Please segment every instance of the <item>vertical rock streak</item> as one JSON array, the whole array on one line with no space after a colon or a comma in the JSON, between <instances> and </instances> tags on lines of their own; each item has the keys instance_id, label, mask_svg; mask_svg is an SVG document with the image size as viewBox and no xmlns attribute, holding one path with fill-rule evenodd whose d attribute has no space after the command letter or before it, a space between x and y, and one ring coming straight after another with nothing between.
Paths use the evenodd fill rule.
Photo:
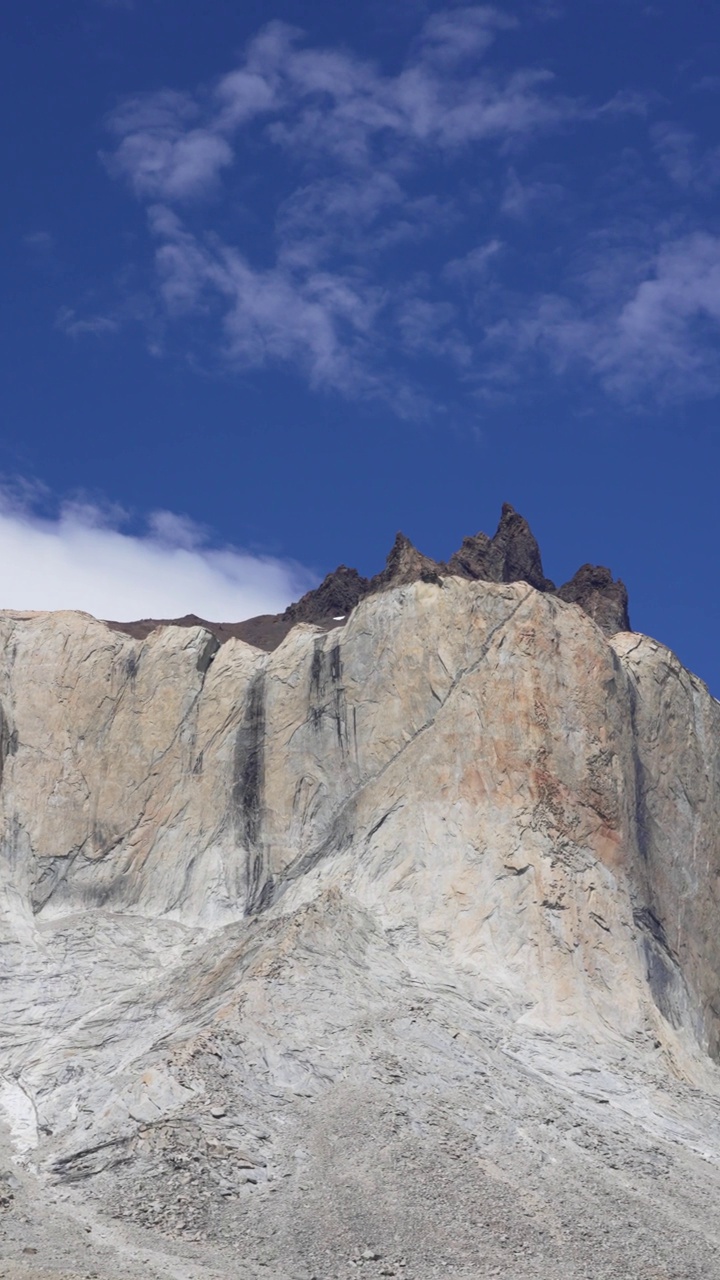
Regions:
<instances>
[{"instance_id":1,"label":"vertical rock streak","mask_svg":"<svg viewBox=\"0 0 720 1280\"><path fill-rule=\"evenodd\" d=\"M265 704L265 673L259 673L252 679L246 697L246 703L242 723L236 735L233 796L238 838L246 852L247 866L246 878L247 886L246 913L251 914L260 907L266 889L262 826L264 800L266 727Z\"/></svg>"}]
</instances>

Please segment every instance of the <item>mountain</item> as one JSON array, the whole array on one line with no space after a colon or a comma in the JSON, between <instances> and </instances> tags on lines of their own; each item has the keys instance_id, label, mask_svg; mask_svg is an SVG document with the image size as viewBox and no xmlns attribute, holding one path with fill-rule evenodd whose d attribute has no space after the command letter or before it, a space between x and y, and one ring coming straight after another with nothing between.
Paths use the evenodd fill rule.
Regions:
<instances>
[{"instance_id":1,"label":"mountain","mask_svg":"<svg viewBox=\"0 0 720 1280\"><path fill-rule=\"evenodd\" d=\"M720 785L720 705L662 644L615 626L627 605L624 590L603 571L586 566L558 592L548 582L524 521L506 508L494 539L470 538L447 565L435 565L400 538L385 571L368 584L348 569L306 601L272 653L184 620L133 636L80 613L1 613L0 1098L7 1134L0 1146L0 1274L16 1280L262 1276L293 1280L512 1276L529 1280L685 1280L720 1277ZM327 611L345 604L345 622L327 631Z\"/></svg>"},{"instance_id":2,"label":"mountain","mask_svg":"<svg viewBox=\"0 0 720 1280\"><path fill-rule=\"evenodd\" d=\"M422 554L402 532L398 532L383 570L369 579L342 564L324 578L322 583L278 615L263 615L236 623L212 623L192 615L172 620L147 619L129 623L109 622L109 626L141 639L159 626L204 626L222 643L234 637L267 651L275 649L298 622L309 622L329 630L343 624L360 600L376 592L417 581L436 581L445 576L458 576L469 580L502 583L521 581L582 607L608 635L630 628L627 590L621 580L614 580L609 568L584 564L571 580L559 588L544 575L540 550L528 523L510 504L504 503L496 533L491 537L481 532L465 538L459 550L452 555L447 563L437 562Z\"/></svg>"}]
</instances>

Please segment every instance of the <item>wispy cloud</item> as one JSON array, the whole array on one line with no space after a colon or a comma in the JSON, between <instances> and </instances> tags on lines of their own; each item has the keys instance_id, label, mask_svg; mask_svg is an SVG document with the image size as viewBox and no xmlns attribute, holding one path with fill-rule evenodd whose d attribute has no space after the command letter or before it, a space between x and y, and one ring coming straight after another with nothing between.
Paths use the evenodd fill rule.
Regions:
<instances>
[{"instance_id":1,"label":"wispy cloud","mask_svg":"<svg viewBox=\"0 0 720 1280\"><path fill-rule=\"evenodd\" d=\"M514 28L516 20L484 5L431 16L401 72L391 76L348 52L304 47L299 29L273 21L250 43L242 66L221 78L210 93L195 97L166 90L129 99L113 114L108 125L118 139L116 150L105 157L111 172L126 179L138 196L178 203L215 193L222 171L237 161L238 134L258 119L266 123L266 138L292 153L293 162L306 162L323 153L348 170L395 166L402 174L413 162L412 145L423 151L462 148L480 142L503 142L531 137L587 112L587 108L556 91L550 71L530 67L499 74L479 62L499 30Z\"/></svg>"},{"instance_id":2,"label":"wispy cloud","mask_svg":"<svg viewBox=\"0 0 720 1280\"><path fill-rule=\"evenodd\" d=\"M698 233L662 243L650 262L633 272L621 254L612 286L602 285L593 272L585 273L583 282L575 281L574 298L557 294L544 296L514 322L505 321L497 326L492 337L502 346L523 352L534 351L547 355L558 373L583 366L592 370L609 390L629 400L651 393L661 398L695 395L713 395L720 391L720 371L715 354L720 316L720 237ZM613 274L607 252L598 262L597 269ZM623 288L616 277L623 271L626 276Z\"/></svg>"},{"instance_id":3,"label":"wispy cloud","mask_svg":"<svg viewBox=\"0 0 720 1280\"><path fill-rule=\"evenodd\" d=\"M215 316L222 356L236 368L253 368L281 362L299 368L313 385L326 385L339 391L371 393L378 379L362 358L361 347L371 341L372 324L384 302L382 292L362 279L313 269L297 271L282 263L266 270L254 268L239 251L213 238L205 243L188 231L173 212L163 205L150 209L151 226L159 242L156 259L160 291L169 315L180 316L205 311L207 317Z\"/></svg>"},{"instance_id":4,"label":"wispy cloud","mask_svg":"<svg viewBox=\"0 0 720 1280\"><path fill-rule=\"evenodd\" d=\"M714 94L720 92L720 76L716 75L704 75L692 85L693 92Z\"/></svg>"},{"instance_id":5,"label":"wispy cloud","mask_svg":"<svg viewBox=\"0 0 720 1280\"><path fill-rule=\"evenodd\" d=\"M676 123L664 122L656 125L652 132L655 149L659 159L672 181L685 190L694 189L701 193L707 193L720 184L720 146L702 148L691 131Z\"/></svg>"},{"instance_id":6,"label":"wispy cloud","mask_svg":"<svg viewBox=\"0 0 720 1280\"><path fill-rule=\"evenodd\" d=\"M74 308L62 307L56 317L56 327L63 333L73 338L88 334L92 335L113 334L120 328L118 320L113 316L100 314L79 316Z\"/></svg>"},{"instance_id":7,"label":"wispy cloud","mask_svg":"<svg viewBox=\"0 0 720 1280\"><path fill-rule=\"evenodd\" d=\"M22 239L24 245L33 252L44 256L52 252L54 248L55 244L53 236L48 232L44 230L38 230L25 234Z\"/></svg>"},{"instance_id":8,"label":"wispy cloud","mask_svg":"<svg viewBox=\"0 0 720 1280\"><path fill-rule=\"evenodd\" d=\"M467 368L472 360L473 348L461 329L457 308L452 303L413 296L399 305L397 321L403 348L408 353L419 356L431 356L439 360L448 361L459 368Z\"/></svg>"},{"instance_id":9,"label":"wispy cloud","mask_svg":"<svg viewBox=\"0 0 720 1280\"><path fill-rule=\"evenodd\" d=\"M65 502L53 516L38 513L37 492L30 486L0 490L0 608L48 610L79 609L99 617L126 620L147 617L179 617L191 612L215 621L235 620L281 609L311 585L311 576L298 564L229 547L213 546L206 531L187 518L165 511L151 513L141 533L125 532L126 516L120 509L85 501Z\"/></svg>"},{"instance_id":10,"label":"wispy cloud","mask_svg":"<svg viewBox=\"0 0 720 1280\"><path fill-rule=\"evenodd\" d=\"M486 52L493 42L498 31L514 29L518 24L518 19L491 6L468 6L440 12L429 17L425 25L418 43L421 60L431 64L453 67Z\"/></svg>"},{"instance_id":11,"label":"wispy cloud","mask_svg":"<svg viewBox=\"0 0 720 1280\"><path fill-rule=\"evenodd\" d=\"M206 197L213 192L222 169L234 161L233 151L228 141L216 127L204 127L198 123L200 108L189 96L169 91L135 98L125 103L111 118L110 127L120 140L115 152L105 158L111 173L127 179L138 197L174 201Z\"/></svg>"},{"instance_id":12,"label":"wispy cloud","mask_svg":"<svg viewBox=\"0 0 720 1280\"><path fill-rule=\"evenodd\" d=\"M477 287L477 283L487 278L491 266L497 254L501 251L503 246L501 241L494 238L483 244L475 247L462 257L448 261L443 268L443 277L464 286L469 284L473 289Z\"/></svg>"},{"instance_id":13,"label":"wispy cloud","mask_svg":"<svg viewBox=\"0 0 720 1280\"><path fill-rule=\"evenodd\" d=\"M104 157L109 173L126 181L138 199L147 202L150 228L157 245L155 257L159 294L168 317L195 316L216 329L219 353L233 365L248 368L280 364L300 370L315 387L417 405L418 397L390 367L389 352L433 351L468 364L472 345L447 318L455 309L452 301L409 296L408 281L392 281L388 255L404 244L418 244L441 229L445 234L464 217L456 200L412 185L427 163L446 165L471 148L512 146L558 126L585 109L557 92L550 74L537 68L498 73L485 66L484 58L499 33L512 32L517 20L490 6L470 6L430 16L399 72L391 75L346 51L307 47L300 31L278 21L269 24L250 42L241 65L195 96L168 91L134 97L119 106L109 122L117 146ZM273 263L260 263L242 246L198 226L197 203L218 198L248 153L249 139L254 149L278 148L292 186L275 205ZM80 333L83 320L70 312L63 322L70 333ZM400 283L401 306L390 296Z\"/></svg>"},{"instance_id":14,"label":"wispy cloud","mask_svg":"<svg viewBox=\"0 0 720 1280\"><path fill-rule=\"evenodd\" d=\"M561 183L532 179L525 181L521 180L514 167L510 166L500 205L501 212L507 216L523 221L533 218L538 212L556 207L566 193Z\"/></svg>"},{"instance_id":15,"label":"wispy cloud","mask_svg":"<svg viewBox=\"0 0 720 1280\"><path fill-rule=\"evenodd\" d=\"M103 162L145 207L154 251L154 301L168 335L200 335L196 347L233 370L284 368L300 374L313 387L352 397L383 398L400 413L418 414L428 405L422 384L429 356L471 389L512 376L523 385L522 360L557 371L582 367L614 394L629 395L645 384L657 395L705 392L713 383L707 337L717 313L700 286L712 239L686 216L667 219L668 202L709 192L720 177L718 152L703 149L683 126L651 121L659 101L622 87L596 105L566 94L546 67L512 64L510 51L521 18L493 5L469 5L432 12L393 72L346 49L314 47L296 27L272 21L251 40L236 67L196 93L164 90L135 96L117 106L108 123L113 143ZM581 130L594 129L613 139L592 193L579 192L583 166L539 157L545 139L574 137L576 162ZM71 337L114 330L121 307L95 316L68 308L57 322ZM663 182L664 212L652 226L647 210ZM627 144L625 120L645 139L645 155ZM633 184L616 177L630 167Z\"/></svg>"}]
</instances>

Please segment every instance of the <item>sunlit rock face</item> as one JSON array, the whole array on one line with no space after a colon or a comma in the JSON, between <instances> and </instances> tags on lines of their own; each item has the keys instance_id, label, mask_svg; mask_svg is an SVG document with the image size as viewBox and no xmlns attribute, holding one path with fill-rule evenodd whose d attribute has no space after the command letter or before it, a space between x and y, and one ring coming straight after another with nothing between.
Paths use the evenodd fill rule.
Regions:
<instances>
[{"instance_id":1,"label":"sunlit rock face","mask_svg":"<svg viewBox=\"0 0 720 1280\"><path fill-rule=\"evenodd\" d=\"M231 638L221 646L204 628L163 627L138 640L78 613L1 615L2 873L5 1044L0 1068L22 1158L63 1177L90 1178L111 1199L104 1156L109 1141L141 1172L157 1155L148 1124L197 1124L198 1109L217 1127L210 1107L267 1129L277 1161L284 1149L277 1097L292 1116L300 1098L319 1099L313 1125L329 1124L338 1092L368 1061L368 1027L376 1027L385 1072L404 1080L414 1019L398 1031L399 1008L431 994L454 1038L417 1047L432 1096L450 1096L475 1052L495 1052L501 1036L476 1019L495 1017L528 1045L546 1045L534 1069L551 1073L548 1044L624 1062L644 1052L665 1052L675 1074L707 1085L720 1049L720 706L665 648L626 631L608 638L584 610L528 583L471 581L446 572L368 595L332 632L298 624L272 654ZM424 1105L414 1084L404 1103L421 1125Z\"/></svg>"},{"instance_id":2,"label":"sunlit rock face","mask_svg":"<svg viewBox=\"0 0 720 1280\"><path fill-rule=\"evenodd\" d=\"M29 918L37 921L84 909L126 910L212 925L280 906L286 896L331 885L371 906L385 925L443 937L446 954L486 972L490 958L500 979L554 1012L585 1015L590 1008L634 1023L649 995L673 1021L687 1021L711 1050L718 1043L711 998L718 981L718 705L666 650L639 635L621 635L609 644L584 614L522 584L494 586L449 578L388 591L361 604L346 627L324 635L302 625L270 656L233 639L221 647L201 629L163 628L141 642L123 638L83 614L4 616L2 623L3 852L7 878Z\"/></svg>"}]
</instances>

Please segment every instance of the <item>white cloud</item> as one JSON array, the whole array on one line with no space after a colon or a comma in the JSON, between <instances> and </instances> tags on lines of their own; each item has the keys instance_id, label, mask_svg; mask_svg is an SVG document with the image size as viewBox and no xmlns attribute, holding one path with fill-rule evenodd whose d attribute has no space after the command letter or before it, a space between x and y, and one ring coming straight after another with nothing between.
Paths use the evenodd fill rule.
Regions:
<instances>
[{"instance_id":1,"label":"white cloud","mask_svg":"<svg viewBox=\"0 0 720 1280\"><path fill-rule=\"evenodd\" d=\"M378 151L386 162L404 169L424 155L440 157L482 142L501 144L527 138L552 128L577 114L577 107L569 100L551 92L552 74L542 70L521 70L502 77L476 68L471 75L423 60L410 61L396 77L383 77L372 67L344 56L322 52L294 53L287 69L296 101L296 110L271 126L270 137L296 155L324 154L351 168L369 169L378 162Z\"/></svg>"},{"instance_id":2,"label":"white cloud","mask_svg":"<svg viewBox=\"0 0 720 1280\"><path fill-rule=\"evenodd\" d=\"M546 210L559 202L565 193L561 184L537 180L522 182L513 166L508 171L506 184L501 203L501 211L507 216L522 221L542 210Z\"/></svg>"},{"instance_id":3,"label":"white cloud","mask_svg":"<svg viewBox=\"0 0 720 1280\"><path fill-rule=\"evenodd\" d=\"M443 276L462 285L472 284L475 288L479 279L485 278L492 262L501 251L503 247L502 242L497 239L492 239L487 243L477 246L462 257L448 261L443 268Z\"/></svg>"},{"instance_id":4,"label":"white cloud","mask_svg":"<svg viewBox=\"0 0 720 1280\"><path fill-rule=\"evenodd\" d=\"M520 70L499 76L477 65L499 30L513 28L517 21L489 6L472 6L430 16L403 69L395 75L383 75L375 65L346 52L301 46L302 32L281 22L269 23L249 45L242 65L219 80L211 95L187 95L166 90L129 99L110 117L109 126L119 140L116 151L105 159L112 173L127 180L138 197L175 203L215 193L222 171L237 161L238 134L253 121L273 117L265 137L291 151L295 161L322 152L349 168L377 169L378 151L414 145L424 149L461 148L474 143L534 135L578 114L578 105L551 90L553 77L543 69Z\"/></svg>"},{"instance_id":5,"label":"white cloud","mask_svg":"<svg viewBox=\"0 0 720 1280\"><path fill-rule=\"evenodd\" d=\"M166 91L158 94L138 97L124 104L111 118L110 127L120 138L117 150L105 159L111 173L127 179L139 198L175 200L193 199L211 194L218 182L221 170L233 162L233 153L229 143L213 129L194 124L200 111L189 96Z\"/></svg>"},{"instance_id":6,"label":"white cloud","mask_svg":"<svg viewBox=\"0 0 720 1280\"><path fill-rule=\"evenodd\" d=\"M426 22L420 42L423 59L446 65L453 65L484 53L493 42L497 31L517 27L517 19L490 6L476 6L443 11L433 15Z\"/></svg>"},{"instance_id":7,"label":"white cloud","mask_svg":"<svg viewBox=\"0 0 720 1280\"><path fill-rule=\"evenodd\" d=\"M462 7L430 16L400 70L392 76L349 52L305 46L302 32L281 22L270 23L251 41L239 66L208 91L192 95L165 90L128 99L108 121L117 141L114 152L103 158L111 174L124 180L146 206L156 246L158 296L169 318L191 317L209 328L216 353L235 368L256 368L279 364L300 371L314 387L327 387L347 396L381 396L395 403L419 403L404 371L389 373L389 353L431 350L467 365L471 352L469 343L445 317L455 313L449 300L429 304L423 289L414 302L404 281L401 308L388 305L392 286L376 263L382 256L456 225L460 215L452 198L412 188L413 175L427 162L446 164L453 154L475 145L496 146L552 128L577 111L575 105L554 92L551 75L539 69L494 73L481 61L498 33L516 26L516 20L487 5ZM230 243L225 218L223 235L198 229L197 200L221 194L224 177L269 147L280 148L291 187L275 205L275 261L253 262L244 247ZM68 310L58 321L67 333L98 332L109 325L103 316L85 319ZM325 172L319 177L313 162L321 155ZM244 150L252 128L252 146Z\"/></svg>"},{"instance_id":8,"label":"white cloud","mask_svg":"<svg viewBox=\"0 0 720 1280\"><path fill-rule=\"evenodd\" d=\"M720 326L720 238L703 232L664 242L646 265L642 263L632 272L624 255L619 255L618 269L627 268L627 279L623 290L610 255L597 262L595 271L585 274L586 292L574 300L562 295L545 295L519 321L497 325L494 336L507 346L523 351L534 349L548 355L559 373L583 364L589 365L611 391L632 399L650 393L660 399L714 394L720 391L720 375L716 355ZM595 287L595 273L613 281L612 289Z\"/></svg>"},{"instance_id":9,"label":"white cloud","mask_svg":"<svg viewBox=\"0 0 720 1280\"><path fill-rule=\"evenodd\" d=\"M31 495L0 494L0 608L41 610L80 609L98 617L124 621L148 617L171 618L193 613L214 621L236 621L259 614L277 612L308 589L313 581L307 571L292 561L252 554L233 547L215 548L206 541L206 532L186 517L163 511L151 514L144 534L122 532L120 511L86 503L66 503L53 519L37 515Z\"/></svg>"},{"instance_id":10,"label":"white cloud","mask_svg":"<svg viewBox=\"0 0 720 1280\"><path fill-rule=\"evenodd\" d=\"M404 350L411 353L445 359L460 368L466 368L472 360L472 348L458 326L458 311L451 303L412 297L398 307L398 325Z\"/></svg>"},{"instance_id":11,"label":"white cloud","mask_svg":"<svg viewBox=\"0 0 720 1280\"><path fill-rule=\"evenodd\" d=\"M172 211L158 205L151 210L152 226L161 241L156 257L162 295L169 313L179 315L214 306L220 310L223 356L236 367L245 368L277 363L299 367L315 386L329 386L346 393L359 389L372 390L371 374L365 370L359 349L368 337L382 300L382 292L354 278L317 270L296 274L284 264L264 271L252 267L240 252L215 238L206 244L186 230Z\"/></svg>"},{"instance_id":12,"label":"white cloud","mask_svg":"<svg viewBox=\"0 0 720 1280\"><path fill-rule=\"evenodd\" d=\"M359 179L353 175L315 180L297 188L279 207L276 222L278 237L278 255L287 265L306 266L317 265L337 253L348 254L371 252L378 239L378 224L390 217L392 225L397 225L396 213L400 213L402 222L418 221L431 211L414 208L396 177L388 173L377 171Z\"/></svg>"},{"instance_id":13,"label":"white cloud","mask_svg":"<svg viewBox=\"0 0 720 1280\"><path fill-rule=\"evenodd\" d=\"M720 76L714 75L705 75L692 85L692 91L703 93L707 92L712 94L720 92Z\"/></svg>"},{"instance_id":14,"label":"white cloud","mask_svg":"<svg viewBox=\"0 0 720 1280\"><path fill-rule=\"evenodd\" d=\"M641 282L620 312L607 354L601 354L600 363L621 379L644 382L650 373L671 389L693 383L697 388L716 389L720 381L716 358L717 340L720 335L720 238L703 232L664 244L658 253L652 275ZM706 325L712 332L711 348L703 338Z\"/></svg>"}]
</instances>

